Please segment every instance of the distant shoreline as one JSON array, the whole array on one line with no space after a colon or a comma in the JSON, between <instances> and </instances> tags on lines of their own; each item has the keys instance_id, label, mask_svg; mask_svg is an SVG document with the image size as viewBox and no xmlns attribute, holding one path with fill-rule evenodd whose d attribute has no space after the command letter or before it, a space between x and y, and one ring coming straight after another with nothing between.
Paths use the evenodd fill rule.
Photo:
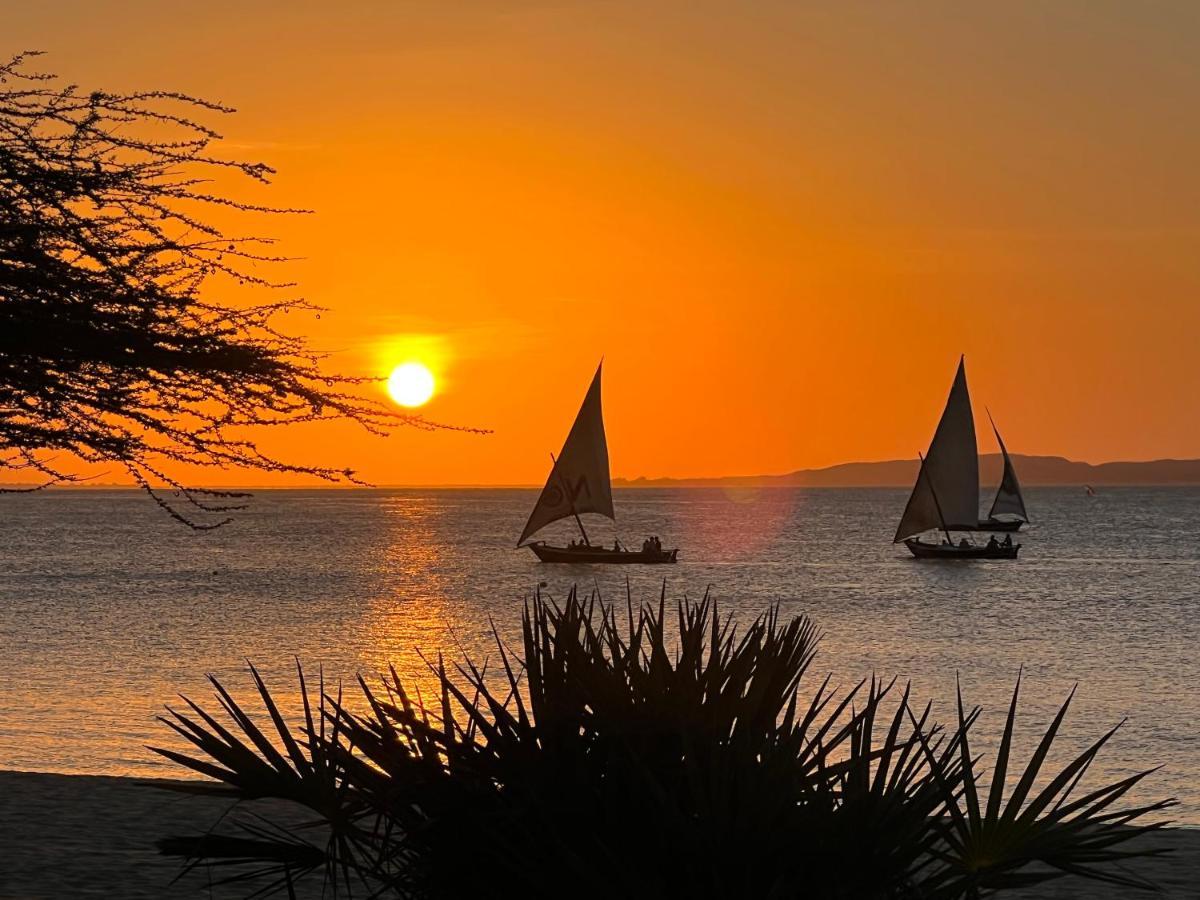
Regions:
<instances>
[{"instance_id":1,"label":"distant shoreline","mask_svg":"<svg viewBox=\"0 0 1200 900\"><path fill-rule=\"evenodd\" d=\"M613 486L623 488L904 488L911 487L917 475L918 461L914 459L845 463L819 468L797 470L789 473L703 477L613 478ZM1074 461L1061 457L1012 454L1012 458L1023 486L1062 487L1145 487L1200 486L1200 459L1164 459L1144 461L1118 461L1096 464ZM316 484L284 486L240 485L206 485L215 490L271 491L324 490L342 491L404 489L449 490L520 490L541 488L542 484L404 484L396 483L365 486ZM980 455L981 484L992 485L999 482L1002 461L999 454ZM54 491L143 490L137 486L112 483L86 483L51 487ZM29 487L18 484L0 484L0 488Z\"/></svg>"},{"instance_id":2,"label":"distant shoreline","mask_svg":"<svg viewBox=\"0 0 1200 900\"><path fill-rule=\"evenodd\" d=\"M1140 486L1200 486L1200 459L1164 459L1145 461L1118 461L1096 464L1074 461L1063 457L1010 454L1022 486ZM912 487L919 470L919 460L913 459L844 463L822 468L800 470L779 475L758 475L705 478L614 479L614 485L633 487ZM998 484L1002 469L1002 456L997 453L979 455L981 484Z\"/></svg>"}]
</instances>

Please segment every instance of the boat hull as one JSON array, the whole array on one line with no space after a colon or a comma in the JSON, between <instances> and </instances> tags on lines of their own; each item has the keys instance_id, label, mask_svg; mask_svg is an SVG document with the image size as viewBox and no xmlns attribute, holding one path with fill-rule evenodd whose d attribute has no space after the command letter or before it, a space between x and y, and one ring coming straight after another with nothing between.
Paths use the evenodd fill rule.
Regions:
<instances>
[{"instance_id":1,"label":"boat hull","mask_svg":"<svg viewBox=\"0 0 1200 900\"><path fill-rule=\"evenodd\" d=\"M527 545L542 563L597 564L674 564L677 560L678 550L617 550L610 548L592 546L556 547L540 542L535 542Z\"/></svg>"},{"instance_id":2,"label":"boat hull","mask_svg":"<svg viewBox=\"0 0 1200 900\"><path fill-rule=\"evenodd\" d=\"M969 530L985 532L997 532L1001 533L1012 532L1018 532L1025 523L1023 520L1003 520L990 519L986 520L980 520L975 528Z\"/></svg>"},{"instance_id":3,"label":"boat hull","mask_svg":"<svg viewBox=\"0 0 1200 900\"><path fill-rule=\"evenodd\" d=\"M964 560L994 559L999 560L1016 559L1021 545L1004 546L970 545L965 547L955 544L937 544L927 543L917 539L908 539L903 542L915 558L921 559Z\"/></svg>"}]
</instances>

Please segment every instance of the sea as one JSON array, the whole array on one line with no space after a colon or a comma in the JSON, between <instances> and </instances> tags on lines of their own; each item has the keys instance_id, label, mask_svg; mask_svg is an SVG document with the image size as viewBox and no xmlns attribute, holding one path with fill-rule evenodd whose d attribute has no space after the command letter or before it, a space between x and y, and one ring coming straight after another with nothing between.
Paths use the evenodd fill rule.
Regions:
<instances>
[{"instance_id":1,"label":"sea","mask_svg":"<svg viewBox=\"0 0 1200 900\"><path fill-rule=\"evenodd\" d=\"M1088 774L1094 784L1161 765L1133 799L1178 798L1171 820L1200 825L1200 488L1107 488L1090 498L1081 487L1027 489L1032 524L1020 533L1019 561L918 562L891 539L908 492L901 489L617 489L618 527L602 519L589 523L594 540L639 546L649 534L680 550L677 566L547 566L514 544L537 494L527 489L268 490L257 492L233 523L213 531L193 532L170 520L141 493L130 490L57 490L0 496L0 769L163 777L187 775L146 747L184 747L156 718L183 694L215 709L208 673L252 702L248 660L261 669L277 696L296 700L295 664L352 694L357 673L372 681L390 664L416 689L432 684L425 658L496 659L494 627L506 641L518 634L523 606L537 591L559 600L573 588L618 604L714 597L722 614L747 624L777 604L784 616L809 615L823 632L819 652L801 691L810 695L827 674L844 691L871 675L910 684L915 702L931 701L938 721L953 723L957 689L967 705L983 707L975 742L985 754L995 744L1019 676L1018 750L1027 756L1067 694L1077 687L1055 754L1060 763L1118 723L1123 723ZM578 534L570 521L547 528L547 537L565 540Z\"/></svg>"}]
</instances>

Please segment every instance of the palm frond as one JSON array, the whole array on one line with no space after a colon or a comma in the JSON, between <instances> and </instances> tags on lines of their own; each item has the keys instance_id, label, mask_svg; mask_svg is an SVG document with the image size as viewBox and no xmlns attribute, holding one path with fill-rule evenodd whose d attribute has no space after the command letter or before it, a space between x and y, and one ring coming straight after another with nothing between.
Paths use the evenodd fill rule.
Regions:
<instances>
[{"instance_id":1,"label":"palm frond","mask_svg":"<svg viewBox=\"0 0 1200 900\"><path fill-rule=\"evenodd\" d=\"M614 607L573 591L561 605L537 595L523 606L519 646L507 646L493 624L498 662L423 657L438 692L429 705L391 669L377 688L358 678L363 704L354 710L320 684L315 705L298 665L304 721L290 726L255 668L250 675L270 726L262 727L216 678L217 715L192 702L162 719L192 750L156 749L156 753L226 785L238 798L282 797L315 812L330 830L323 849L298 846L292 836L261 829L243 837L186 844L195 856L256 877L269 890L291 890L294 876L319 872L335 888L361 884L371 896L432 897L479 895L819 898L969 898L1069 874L1141 886L1143 880L1113 866L1148 852L1126 842L1162 826L1137 824L1169 808L1170 801L1122 807L1149 772L1085 790L1081 783L1111 731L1049 778L1041 777L1071 701L1064 703L1024 768L1013 770L1019 676L985 797L972 739L980 711L966 705L959 689L954 728L934 724L931 705L913 709L910 687L872 677L840 690L826 677L806 690L821 632L804 616L784 620L777 606L740 628L709 596L668 606L664 591L655 602L636 607L628 594L621 622Z\"/></svg>"}]
</instances>

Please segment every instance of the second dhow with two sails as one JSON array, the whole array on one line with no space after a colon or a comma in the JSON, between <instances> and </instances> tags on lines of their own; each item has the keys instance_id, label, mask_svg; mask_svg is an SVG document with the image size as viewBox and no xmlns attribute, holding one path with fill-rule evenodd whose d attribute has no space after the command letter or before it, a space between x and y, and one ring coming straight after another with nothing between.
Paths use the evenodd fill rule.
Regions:
<instances>
[{"instance_id":1,"label":"second dhow with two sails","mask_svg":"<svg viewBox=\"0 0 1200 900\"><path fill-rule=\"evenodd\" d=\"M1002 479L987 520L979 520L979 465L974 421L965 373L965 362L961 359L944 411L926 455L922 457L917 479L893 541L903 542L913 555L919 558L956 559L1016 559L1021 545L1013 543L1010 533L1002 542L993 537L984 544L977 544L964 537L956 542L951 532L1016 531L1028 518L1015 469L993 420L992 425L1003 456ZM945 536L941 542L927 542L920 539L922 533L938 530Z\"/></svg>"},{"instance_id":2,"label":"second dhow with two sails","mask_svg":"<svg viewBox=\"0 0 1200 900\"><path fill-rule=\"evenodd\" d=\"M552 457L553 468L518 542L518 547L527 546L544 563L660 564L676 562L678 549L663 549L657 537L647 539L640 550L624 548L617 539L611 548L592 544L580 517L580 513L596 513L615 521L607 446L601 404L601 365L597 369L579 412L558 457ZM547 525L573 516L581 534L582 542L571 541L567 546L554 546L542 541L527 541Z\"/></svg>"}]
</instances>

